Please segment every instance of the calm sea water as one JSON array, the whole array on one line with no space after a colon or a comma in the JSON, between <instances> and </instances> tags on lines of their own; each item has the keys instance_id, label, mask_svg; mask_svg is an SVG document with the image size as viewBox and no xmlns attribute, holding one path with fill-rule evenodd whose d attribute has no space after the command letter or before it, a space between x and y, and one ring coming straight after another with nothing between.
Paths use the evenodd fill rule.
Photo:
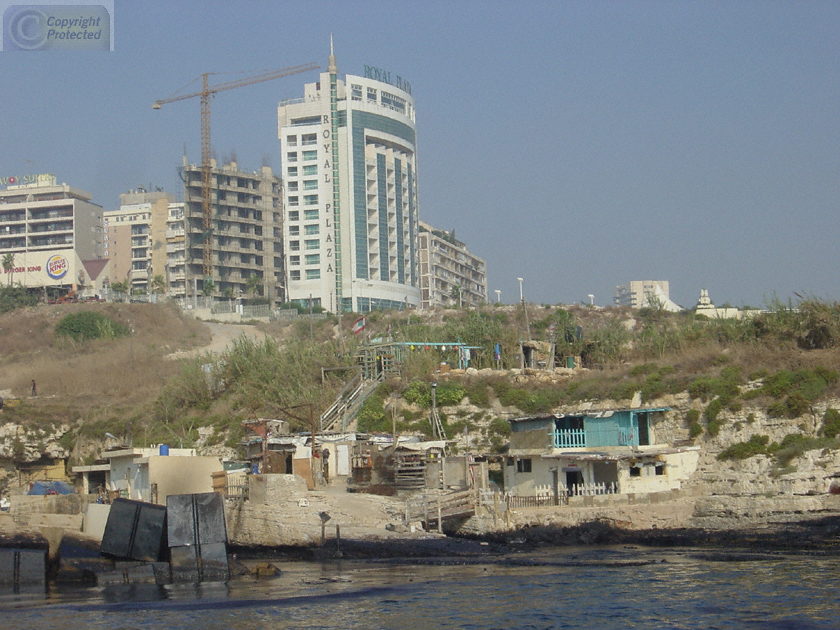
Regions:
<instances>
[{"instance_id":1,"label":"calm sea water","mask_svg":"<svg viewBox=\"0 0 840 630\"><path fill-rule=\"evenodd\" d=\"M236 579L227 584L161 587L147 586L68 590L42 595L7 595L0 598L4 628L64 630L101 629L115 630L152 629L249 630L287 628L396 628L412 630L439 628L506 629L514 628L673 629L840 629L840 560L832 557L729 555L711 551L613 548L551 549L508 555L505 564L494 558L465 565L406 564L336 561L320 563L277 563L283 574L268 580Z\"/></svg>"}]
</instances>

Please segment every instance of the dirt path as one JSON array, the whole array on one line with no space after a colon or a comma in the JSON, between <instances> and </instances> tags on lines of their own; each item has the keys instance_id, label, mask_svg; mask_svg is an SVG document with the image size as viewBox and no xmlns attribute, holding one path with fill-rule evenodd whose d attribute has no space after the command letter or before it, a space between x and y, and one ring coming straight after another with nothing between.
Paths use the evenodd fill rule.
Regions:
<instances>
[{"instance_id":1,"label":"dirt path","mask_svg":"<svg viewBox=\"0 0 840 630\"><path fill-rule=\"evenodd\" d=\"M233 341L244 335L246 337L255 341L261 341L265 335L256 327L252 325L236 324L210 323L206 323L212 334L212 341L208 345L188 351L180 351L167 355L166 359L173 360L189 358L209 353L215 354L223 352Z\"/></svg>"}]
</instances>

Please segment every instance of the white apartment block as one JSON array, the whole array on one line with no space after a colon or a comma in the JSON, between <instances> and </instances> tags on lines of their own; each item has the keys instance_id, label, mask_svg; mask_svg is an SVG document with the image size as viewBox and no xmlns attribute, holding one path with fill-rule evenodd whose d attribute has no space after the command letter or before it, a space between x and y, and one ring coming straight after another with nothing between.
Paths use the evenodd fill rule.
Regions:
<instances>
[{"instance_id":1,"label":"white apartment block","mask_svg":"<svg viewBox=\"0 0 840 630\"><path fill-rule=\"evenodd\" d=\"M85 280L83 261L99 259L102 255L102 207L94 203L90 194L63 183L58 185L53 174L39 174L20 177L7 177L0 179L0 186L6 186L0 192L0 257L10 256L14 263L11 267L2 270L4 283L19 284L29 287L49 287L74 288Z\"/></svg>"},{"instance_id":2,"label":"white apartment block","mask_svg":"<svg viewBox=\"0 0 840 630\"><path fill-rule=\"evenodd\" d=\"M614 304L618 306L627 306L632 308L659 307L672 312L682 310L680 306L671 301L669 297L669 282L661 280L645 280L643 281L632 281L623 285L616 286L614 294Z\"/></svg>"},{"instance_id":3,"label":"white apartment block","mask_svg":"<svg viewBox=\"0 0 840 630\"><path fill-rule=\"evenodd\" d=\"M289 300L321 306L332 312L345 311L366 312L376 309L416 307L420 302L418 270L418 224L415 104L408 82L383 70L366 66L364 76L347 75L340 81L335 58L331 51L328 69L315 83L305 84L303 98L279 103L278 124L285 187L282 232Z\"/></svg>"},{"instance_id":4,"label":"white apartment block","mask_svg":"<svg viewBox=\"0 0 840 630\"><path fill-rule=\"evenodd\" d=\"M486 262L468 251L466 245L455 238L454 233L436 229L421 221L419 225L419 271L421 298L420 309L426 309L441 306L476 306L487 302Z\"/></svg>"}]
</instances>

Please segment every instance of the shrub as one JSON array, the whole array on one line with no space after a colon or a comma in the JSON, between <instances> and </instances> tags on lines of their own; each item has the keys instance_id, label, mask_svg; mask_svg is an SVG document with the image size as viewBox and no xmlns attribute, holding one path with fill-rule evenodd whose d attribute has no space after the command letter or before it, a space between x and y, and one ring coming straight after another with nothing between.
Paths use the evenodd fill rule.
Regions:
<instances>
[{"instance_id":1,"label":"shrub","mask_svg":"<svg viewBox=\"0 0 840 630\"><path fill-rule=\"evenodd\" d=\"M746 442L741 442L730 446L717 455L717 459L722 461L727 460L739 460L746 459L753 456L768 453L768 449L769 437L765 435L754 435Z\"/></svg>"},{"instance_id":2,"label":"shrub","mask_svg":"<svg viewBox=\"0 0 840 630\"><path fill-rule=\"evenodd\" d=\"M511 426L509 421L501 418L494 418L491 422L488 428L488 434L500 436L505 438L509 438L511 434Z\"/></svg>"},{"instance_id":3,"label":"shrub","mask_svg":"<svg viewBox=\"0 0 840 630\"><path fill-rule=\"evenodd\" d=\"M416 404L423 408L429 408L431 405L431 389L429 383L421 381L412 381L402 393L403 398L410 403Z\"/></svg>"},{"instance_id":4,"label":"shrub","mask_svg":"<svg viewBox=\"0 0 840 630\"><path fill-rule=\"evenodd\" d=\"M707 423L711 423L717 420L718 416L720 412L724 406L723 401L719 398L715 398L706 408L704 412L704 416L706 419Z\"/></svg>"},{"instance_id":5,"label":"shrub","mask_svg":"<svg viewBox=\"0 0 840 630\"><path fill-rule=\"evenodd\" d=\"M21 285L14 286L4 286L0 287L0 313L4 313L12 311L18 308L21 308L38 305L39 299L34 293L30 293L26 288Z\"/></svg>"},{"instance_id":6,"label":"shrub","mask_svg":"<svg viewBox=\"0 0 840 630\"><path fill-rule=\"evenodd\" d=\"M469 399L471 404L481 408L490 408L490 394L489 387L485 381L477 381L470 384L466 389L466 395Z\"/></svg>"},{"instance_id":7,"label":"shrub","mask_svg":"<svg viewBox=\"0 0 840 630\"><path fill-rule=\"evenodd\" d=\"M685 416L685 421L687 425L691 425L698 422L700 418L700 411L696 409L690 409Z\"/></svg>"},{"instance_id":8,"label":"shrub","mask_svg":"<svg viewBox=\"0 0 840 630\"><path fill-rule=\"evenodd\" d=\"M693 439L697 437L703 433L703 427L699 422L695 421L689 425L689 437Z\"/></svg>"},{"instance_id":9,"label":"shrub","mask_svg":"<svg viewBox=\"0 0 840 630\"><path fill-rule=\"evenodd\" d=\"M458 383L441 383L436 388L436 403L438 407L445 406L453 406L459 404L467 394L466 389ZM423 408L431 408L431 385L423 381L413 381L403 392L402 397L409 402L417 404Z\"/></svg>"},{"instance_id":10,"label":"shrub","mask_svg":"<svg viewBox=\"0 0 840 630\"><path fill-rule=\"evenodd\" d=\"M768 413L774 417L784 417L793 419L801 416L809 412L810 406L807 400L800 394L796 392L789 396L783 401L776 401L770 404L767 409Z\"/></svg>"},{"instance_id":11,"label":"shrub","mask_svg":"<svg viewBox=\"0 0 840 630\"><path fill-rule=\"evenodd\" d=\"M130 330L127 325L115 321L101 313L89 311L83 311L65 316L58 324L55 329L56 335L69 337L78 342L94 339L105 338L113 338L130 335Z\"/></svg>"},{"instance_id":12,"label":"shrub","mask_svg":"<svg viewBox=\"0 0 840 630\"><path fill-rule=\"evenodd\" d=\"M823 422L821 430L822 435L829 438L835 438L840 436L840 411L829 407L823 415Z\"/></svg>"},{"instance_id":13,"label":"shrub","mask_svg":"<svg viewBox=\"0 0 840 630\"><path fill-rule=\"evenodd\" d=\"M802 455L807 451L825 448L838 448L839 443L835 439L811 437L799 434L788 434L782 441L776 452L777 466L781 468L789 465L792 460Z\"/></svg>"},{"instance_id":14,"label":"shrub","mask_svg":"<svg viewBox=\"0 0 840 630\"><path fill-rule=\"evenodd\" d=\"M720 418L715 419L715 420L708 422L706 429L710 436L715 437L719 434L721 428L725 423L725 419Z\"/></svg>"}]
</instances>

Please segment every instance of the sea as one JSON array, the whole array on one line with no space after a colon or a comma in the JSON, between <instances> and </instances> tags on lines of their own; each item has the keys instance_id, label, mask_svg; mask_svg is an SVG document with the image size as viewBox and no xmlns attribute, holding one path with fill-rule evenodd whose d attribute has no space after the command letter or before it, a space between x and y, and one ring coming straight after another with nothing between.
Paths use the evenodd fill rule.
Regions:
<instances>
[{"instance_id":1,"label":"sea","mask_svg":"<svg viewBox=\"0 0 840 630\"><path fill-rule=\"evenodd\" d=\"M580 628L606 630L705 629L824 630L840 628L840 560L833 556L690 549L627 547L545 547L483 557L363 560L273 561L281 572L274 578L239 577L224 583L159 586L138 584L92 588L52 588L47 592L0 594L0 617L4 629L48 630L172 630L365 629L372 628L418 630L445 628L514 629Z\"/></svg>"}]
</instances>

